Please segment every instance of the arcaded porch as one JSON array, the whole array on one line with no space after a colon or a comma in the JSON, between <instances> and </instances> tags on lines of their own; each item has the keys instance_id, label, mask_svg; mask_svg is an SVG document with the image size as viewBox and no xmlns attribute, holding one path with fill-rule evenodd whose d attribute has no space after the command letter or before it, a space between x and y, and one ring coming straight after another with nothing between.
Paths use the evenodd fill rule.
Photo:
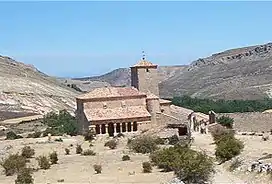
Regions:
<instances>
[{"instance_id":1,"label":"arcaded porch","mask_svg":"<svg viewBox=\"0 0 272 184\"><path fill-rule=\"evenodd\" d=\"M137 132L138 130L138 128L139 122L135 121L133 122L126 122L114 123L114 122L99 124L92 125L89 127L96 131L94 132L98 135L105 134L108 134L110 136L114 136L118 134L119 133L133 132Z\"/></svg>"}]
</instances>

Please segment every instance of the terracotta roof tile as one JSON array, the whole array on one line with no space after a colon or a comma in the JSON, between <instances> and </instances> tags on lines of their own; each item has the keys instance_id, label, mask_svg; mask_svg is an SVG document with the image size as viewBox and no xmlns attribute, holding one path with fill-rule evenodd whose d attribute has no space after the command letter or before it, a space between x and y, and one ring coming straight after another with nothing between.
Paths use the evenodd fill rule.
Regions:
<instances>
[{"instance_id":1,"label":"terracotta roof tile","mask_svg":"<svg viewBox=\"0 0 272 184\"><path fill-rule=\"evenodd\" d=\"M102 98L118 97L127 96L138 96L145 95L145 93L139 92L136 88L132 87L103 87L101 88L96 88L91 91L84 94L78 96L77 98L80 99L85 99Z\"/></svg>"},{"instance_id":2,"label":"terracotta roof tile","mask_svg":"<svg viewBox=\"0 0 272 184\"><path fill-rule=\"evenodd\" d=\"M151 116L144 106L130 106L129 107L121 108L123 107L117 108L110 108L106 109L102 108L89 109L85 109L84 112L89 122L90 121L94 121L109 120L135 118L141 118L145 117L147 118L151 117Z\"/></svg>"}]
</instances>

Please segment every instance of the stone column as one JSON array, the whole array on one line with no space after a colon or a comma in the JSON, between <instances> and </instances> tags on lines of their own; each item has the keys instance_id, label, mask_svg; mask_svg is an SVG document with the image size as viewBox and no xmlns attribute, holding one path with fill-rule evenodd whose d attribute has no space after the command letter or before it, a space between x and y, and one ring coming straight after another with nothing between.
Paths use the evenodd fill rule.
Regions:
<instances>
[{"instance_id":1,"label":"stone column","mask_svg":"<svg viewBox=\"0 0 272 184\"><path fill-rule=\"evenodd\" d=\"M116 123L112 124L114 125L114 129L113 132L114 130L113 134L116 135L117 135L117 128L116 130L117 124Z\"/></svg>"},{"instance_id":2,"label":"stone column","mask_svg":"<svg viewBox=\"0 0 272 184\"><path fill-rule=\"evenodd\" d=\"M108 124L105 124L105 131L107 135L108 133Z\"/></svg>"}]
</instances>

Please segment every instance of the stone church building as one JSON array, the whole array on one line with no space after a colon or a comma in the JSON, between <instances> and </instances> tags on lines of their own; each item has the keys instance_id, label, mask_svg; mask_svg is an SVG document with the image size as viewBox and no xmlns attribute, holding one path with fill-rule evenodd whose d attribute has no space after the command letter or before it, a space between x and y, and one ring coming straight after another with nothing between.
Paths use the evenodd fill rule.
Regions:
<instances>
[{"instance_id":1,"label":"stone church building","mask_svg":"<svg viewBox=\"0 0 272 184\"><path fill-rule=\"evenodd\" d=\"M77 105L76 116L81 132L83 133L91 129L95 130L96 134L106 134L113 136L121 132L135 132L143 128L152 128L152 126L156 126L160 121L161 115L157 114L162 114L166 117L171 115L170 106L172 101L164 100L159 98L158 76L157 65L151 63L144 58L135 65L131 67L131 87L108 87L96 88L89 92L81 95L76 98Z\"/></svg>"}]
</instances>

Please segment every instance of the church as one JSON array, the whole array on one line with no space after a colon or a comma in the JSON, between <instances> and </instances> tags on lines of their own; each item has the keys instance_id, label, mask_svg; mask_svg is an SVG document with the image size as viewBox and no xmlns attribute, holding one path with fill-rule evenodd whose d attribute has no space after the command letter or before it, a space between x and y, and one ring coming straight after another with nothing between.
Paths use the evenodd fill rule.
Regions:
<instances>
[{"instance_id":1,"label":"church","mask_svg":"<svg viewBox=\"0 0 272 184\"><path fill-rule=\"evenodd\" d=\"M78 96L76 99L77 108L76 113L76 118L82 133L92 129L98 134L103 134L113 136L119 133L132 132L136 132L140 129L148 129L157 124L159 116L157 116L158 113L162 113L166 115L171 114L170 109L171 101L165 100L159 98L158 75L158 66L148 61L143 57L138 63L131 67L131 87L108 87L96 88L89 92Z\"/></svg>"}]
</instances>

